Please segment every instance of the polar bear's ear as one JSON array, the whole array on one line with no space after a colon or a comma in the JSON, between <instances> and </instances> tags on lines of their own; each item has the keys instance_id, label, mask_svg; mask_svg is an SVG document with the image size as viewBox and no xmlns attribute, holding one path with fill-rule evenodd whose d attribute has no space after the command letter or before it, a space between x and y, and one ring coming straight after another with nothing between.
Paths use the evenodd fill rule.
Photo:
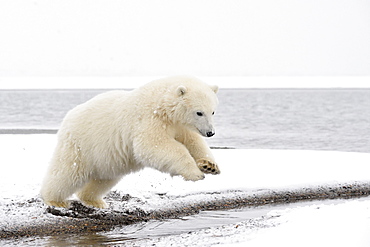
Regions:
<instances>
[{"instance_id":1,"label":"polar bear's ear","mask_svg":"<svg viewBox=\"0 0 370 247\"><path fill-rule=\"evenodd\" d=\"M210 87L216 94L218 91L219 87L216 85L211 85Z\"/></svg>"},{"instance_id":2,"label":"polar bear's ear","mask_svg":"<svg viewBox=\"0 0 370 247\"><path fill-rule=\"evenodd\" d=\"M182 86L179 86L176 90L178 96L180 96L184 95L187 91L186 87L181 85Z\"/></svg>"}]
</instances>

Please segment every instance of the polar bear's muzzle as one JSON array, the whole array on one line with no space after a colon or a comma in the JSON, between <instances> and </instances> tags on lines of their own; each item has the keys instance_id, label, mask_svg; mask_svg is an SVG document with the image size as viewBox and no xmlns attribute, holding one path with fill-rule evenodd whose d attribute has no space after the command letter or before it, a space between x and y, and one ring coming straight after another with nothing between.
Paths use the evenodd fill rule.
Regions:
<instances>
[{"instance_id":1,"label":"polar bear's muzzle","mask_svg":"<svg viewBox=\"0 0 370 247\"><path fill-rule=\"evenodd\" d=\"M210 130L199 130L200 134L205 137L211 137L215 135L215 131L212 129Z\"/></svg>"}]
</instances>

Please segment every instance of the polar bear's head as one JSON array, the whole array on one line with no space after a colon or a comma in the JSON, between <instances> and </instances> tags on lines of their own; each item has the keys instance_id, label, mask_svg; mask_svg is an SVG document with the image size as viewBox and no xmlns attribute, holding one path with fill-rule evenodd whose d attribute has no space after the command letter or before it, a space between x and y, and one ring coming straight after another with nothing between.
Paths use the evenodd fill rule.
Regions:
<instances>
[{"instance_id":1,"label":"polar bear's head","mask_svg":"<svg viewBox=\"0 0 370 247\"><path fill-rule=\"evenodd\" d=\"M210 86L203 83L199 81L190 84L186 84L177 86L176 90L177 104L174 115L178 123L183 125L200 133L202 136L209 137L213 136L215 134L215 130L213 124L213 117L215 113L218 104L218 100L216 94L218 90L218 86Z\"/></svg>"}]
</instances>

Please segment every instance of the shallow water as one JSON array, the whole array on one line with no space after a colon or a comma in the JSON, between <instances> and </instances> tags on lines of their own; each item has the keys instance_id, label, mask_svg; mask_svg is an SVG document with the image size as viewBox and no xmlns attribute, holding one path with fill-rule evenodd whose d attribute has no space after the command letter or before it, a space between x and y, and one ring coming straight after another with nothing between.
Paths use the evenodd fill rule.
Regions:
<instances>
[{"instance_id":1,"label":"shallow water","mask_svg":"<svg viewBox=\"0 0 370 247\"><path fill-rule=\"evenodd\" d=\"M253 219L260 219L266 216L270 211L301 207L319 204L320 205L327 204L341 204L351 200L337 199L338 200L331 200L304 202L275 205L273 206L263 206L251 208L245 208L221 211L203 211L196 215L189 216L178 219L173 219L161 221L155 220L116 228L111 231L92 234L77 234L65 236L55 236L39 238L25 238L16 240L0 241L0 246L79 246L122 246L128 244L133 244L139 240L168 236L174 236L186 233L195 232L199 230L231 224L236 224L251 220L251 226L253 227ZM370 200L369 197L357 199L350 199L353 200ZM259 229L262 225L258 223L254 227Z\"/></svg>"}]
</instances>

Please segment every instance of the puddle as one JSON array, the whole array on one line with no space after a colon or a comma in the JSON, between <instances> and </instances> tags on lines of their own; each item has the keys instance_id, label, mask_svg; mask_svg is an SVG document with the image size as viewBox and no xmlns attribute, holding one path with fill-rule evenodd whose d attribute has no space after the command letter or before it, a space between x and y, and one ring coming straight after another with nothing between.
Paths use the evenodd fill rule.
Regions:
<instances>
[{"instance_id":1,"label":"puddle","mask_svg":"<svg viewBox=\"0 0 370 247\"><path fill-rule=\"evenodd\" d=\"M271 211L319 204L338 204L355 200L359 201L366 200L370 198L361 198L363 199L339 200L332 200L305 202L299 203L284 204L272 206L264 206L252 208L245 208L223 211L203 211L196 215L189 216L178 219L174 219L159 221L155 220L122 227L118 227L111 231L92 234L69 235L38 238L26 238L15 240L0 241L0 246L86 246L123 245L129 242L133 243L137 240L149 239L156 237L177 235L196 231L202 229L221 226L257 218L263 217Z\"/></svg>"}]
</instances>

